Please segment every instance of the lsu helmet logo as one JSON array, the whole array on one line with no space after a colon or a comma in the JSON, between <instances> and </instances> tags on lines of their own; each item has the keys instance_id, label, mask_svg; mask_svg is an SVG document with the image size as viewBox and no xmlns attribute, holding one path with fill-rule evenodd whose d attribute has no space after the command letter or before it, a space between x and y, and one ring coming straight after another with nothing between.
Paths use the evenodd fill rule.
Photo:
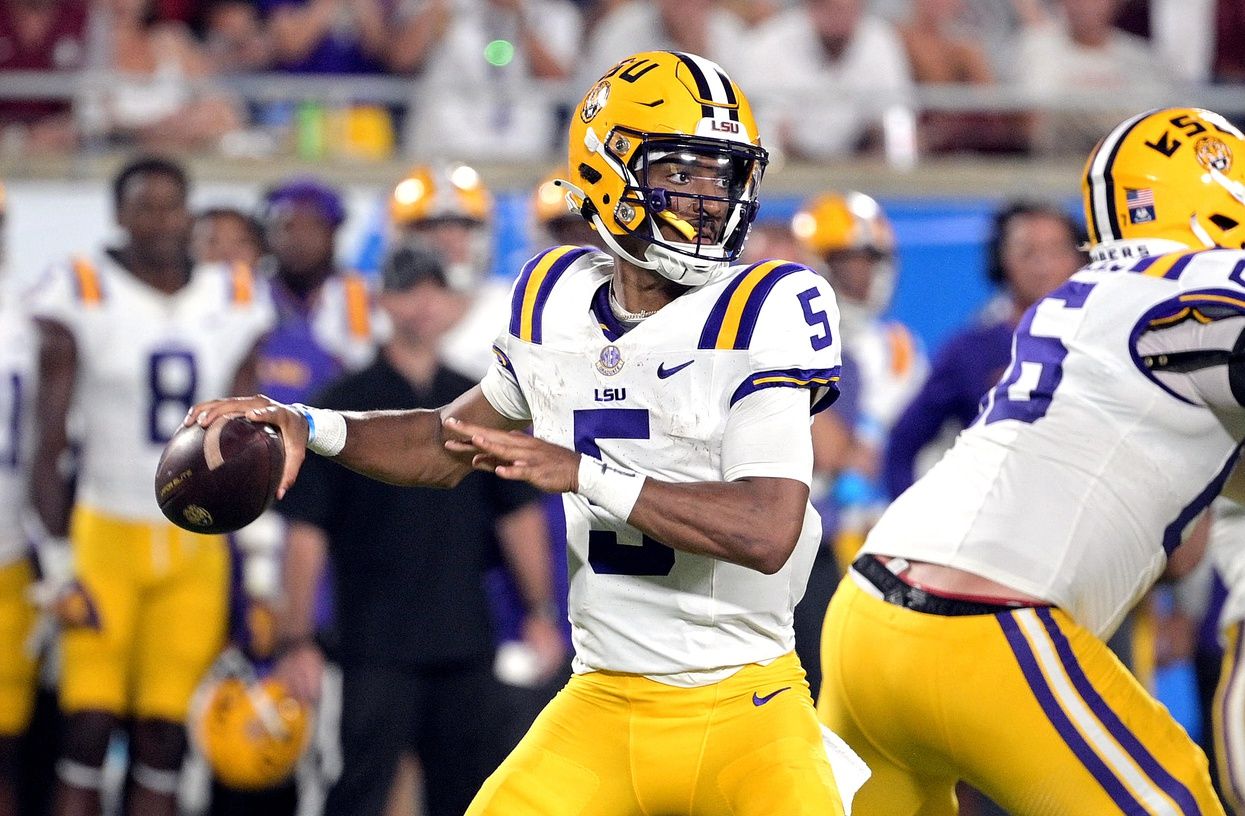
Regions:
<instances>
[{"instance_id":1,"label":"lsu helmet logo","mask_svg":"<svg viewBox=\"0 0 1245 816\"><path fill-rule=\"evenodd\" d=\"M1232 166L1232 154L1230 149L1222 140L1212 137L1204 137L1195 144L1195 155L1199 164L1207 170L1213 170L1226 174Z\"/></svg>"},{"instance_id":2,"label":"lsu helmet logo","mask_svg":"<svg viewBox=\"0 0 1245 816\"><path fill-rule=\"evenodd\" d=\"M591 122L607 104L610 96L610 82L603 78L593 88L584 99L580 116L585 123Z\"/></svg>"}]
</instances>

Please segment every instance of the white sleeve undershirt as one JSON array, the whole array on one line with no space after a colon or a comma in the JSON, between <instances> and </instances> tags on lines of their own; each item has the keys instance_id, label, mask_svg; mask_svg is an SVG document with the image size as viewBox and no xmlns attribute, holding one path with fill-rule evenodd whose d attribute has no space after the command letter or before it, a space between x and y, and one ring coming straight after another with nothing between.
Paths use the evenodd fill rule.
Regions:
<instances>
[{"instance_id":1,"label":"white sleeve undershirt","mask_svg":"<svg viewBox=\"0 0 1245 816\"><path fill-rule=\"evenodd\" d=\"M774 387L760 390L745 397L735 405L728 416L722 444L722 471L725 482L747 477L790 478L809 485L812 479L813 453L810 426L810 392L801 388Z\"/></svg>"}]
</instances>

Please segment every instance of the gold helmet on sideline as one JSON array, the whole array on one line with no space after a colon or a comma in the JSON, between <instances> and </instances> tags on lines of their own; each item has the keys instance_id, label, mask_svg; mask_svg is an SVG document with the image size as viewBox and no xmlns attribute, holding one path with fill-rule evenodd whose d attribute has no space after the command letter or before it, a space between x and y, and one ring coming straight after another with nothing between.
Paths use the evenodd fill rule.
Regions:
<instances>
[{"instance_id":1,"label":"gold helmet on sideline","mask_svg":"<svg viewBox=\"0 0 1245 816\"><path fill-rule=\"evenodd\" d=\"M769 156L761 146L751 107L741 90L716 63L693 54L658 51L635 54L617 64L590 89L571 117L568 154L569 188L582 201L581 208L610 248L629 262L685 285L699 285L739 257L751 222L756 216L758 187ZM650 167L669 162L713 169L721 185L721 195L693 194L664 179L650 178ZM679 241L666 238L659 228L659 220L680 235ZM690 209L696 212L693 224L686 218ZM714 234L705 235L707 224Z\"/></svg>"},{"instance_id":2,"label":"gold helmet on sideline","mask_svg":"<svg viewBox=\"0 0 1245 816\"><path fill-rule=\"evenodd\" d=\"M221 656L196 694L191 707L189 732L196 746L208 762L217 778L228 787L243 790L263 789L275 786L290 777L309 743L313 717L308 706L290 695L282 683L274 678L259 679L249 661L237 649L229 649Z\"/></svg>"},{"instance_id":3,"label":"gold helmet on sideline","mask_svg":"<svg viewBox=\"0 0 1245 816\"><path fill-rule=\"evenodd\" d=\"M460 220L484 224L491 220L493 212L493 199L476 170L466 164L457 163L446 165L420 165L413 168L394 188L390 195L389 208L391 219L395 226L408 227L422 222L441 220Z\"/></svg>"},{"instance_id":4,"label":"gold helmet on sideline","mask_svg":"<svg viewBox=\"0 0 1245 816\"><path fill-rule=\"evenodd\" d=\"M1218 113L1196 108L1169 108L1142 113L1121 123L1097 145L1086 163L1082 183L1083 199L1090 244L1094 246L1118 241L1143 239L1171 243L1163 252L1180 246L1197 249L1214 247L1245 248L1245 136Z\"/></svg>"},{"instance_id":5,"label":"gold helmet on sideline","mask_svg":"<svg viewBox=\"0 0 1245 816\"><path fill-rule=\"evenodd\" d=\"M895 238L893 228L877 201L863 192L827 192L806 201L792 219L791 230L804 249L817 258L842 301L858 304L872 314L881 314L889 305L895 283Z\"/></svg>"}]
</instances>

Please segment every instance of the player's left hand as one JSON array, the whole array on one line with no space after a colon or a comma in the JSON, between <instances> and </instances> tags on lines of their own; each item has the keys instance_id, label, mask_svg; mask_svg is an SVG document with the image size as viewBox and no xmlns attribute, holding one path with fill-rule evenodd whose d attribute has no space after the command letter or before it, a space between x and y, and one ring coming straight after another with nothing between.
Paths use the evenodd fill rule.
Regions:
<instances>
[{"instance_id":1,"label":"player's left hand","mask_svg":"<svg viewBox=\"0 0 1245 816\"><path fill-rule=\"evenodd\" d=\"M472 466L476 469L494 473L505 479L525 481L542 490L555 493L574 492L578 487L579 453L541 440L521 431L503 431L469 423L453 418L446 418L444 425L447 435L445 446L450 453L461 455L471 455Z\"/></svg>"}]
</instances>

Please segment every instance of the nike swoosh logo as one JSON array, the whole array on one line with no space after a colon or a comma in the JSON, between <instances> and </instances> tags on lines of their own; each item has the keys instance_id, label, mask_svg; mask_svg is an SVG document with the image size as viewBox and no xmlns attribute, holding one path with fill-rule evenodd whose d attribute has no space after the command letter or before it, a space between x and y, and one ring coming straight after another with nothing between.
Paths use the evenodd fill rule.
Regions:
<instances>
[{"instance_id":1,"label":"nike swoosh logo","mask_svg":"<svg viewBox=\"0 0 1245 816\"><path fill-rule=\"evenodd\" d=\"M792 687L783 687L764 696L760 696L754 692L752 700L754 706L760 706L764 705L779 694L790 689Z\"/></svg>"},{"instance_id":2,"label":"nike swoosh logo","mask_svg":"<svg viewBox=\"0 0 1245 816\"><path fill-rule=\"evenodd\" d=\"M666 368L663 363L658 366L657 374L660 379L664 379L672 376L682 370L693 364L696 360L691 360L671 368Z\"/></svg>"}]
</instances>

